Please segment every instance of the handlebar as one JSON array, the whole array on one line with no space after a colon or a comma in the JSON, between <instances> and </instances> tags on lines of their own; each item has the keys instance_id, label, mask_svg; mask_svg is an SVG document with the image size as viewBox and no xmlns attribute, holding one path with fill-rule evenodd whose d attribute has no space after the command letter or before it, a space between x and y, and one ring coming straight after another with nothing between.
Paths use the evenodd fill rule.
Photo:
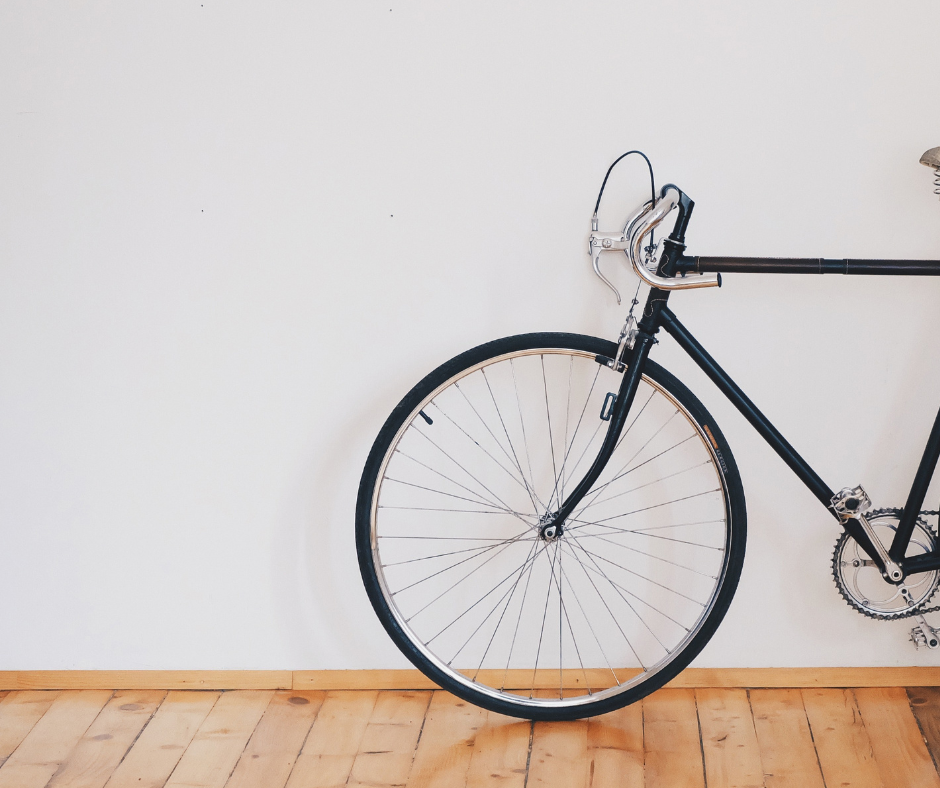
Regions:
<instances>
[{"instance_id":1,"label":"handlebar","mask_svg":"<svg viewBox=\"0 0 940 788\"><path fill-rule=\"evenodd\" d=\"M596 219L592 221L592 234L588 243L594 271L614 292L619 304L621 300L619 293L613 285L599 270L599 254L604 251L621 250L625 252L637 276L644 282L654 288L665 290L680 290L719 286L720 282L718 275L706 273L675 277L665 277L655 273L656 267L650 270L641 258L644 238L663 222L668 215L679 203L681 193L675 186L669 185L663 189L659 198L654 203L648 201L633 213L626 221L623 232L619 234L607 234L597 233Z\"/></svg>"}]
</instances>

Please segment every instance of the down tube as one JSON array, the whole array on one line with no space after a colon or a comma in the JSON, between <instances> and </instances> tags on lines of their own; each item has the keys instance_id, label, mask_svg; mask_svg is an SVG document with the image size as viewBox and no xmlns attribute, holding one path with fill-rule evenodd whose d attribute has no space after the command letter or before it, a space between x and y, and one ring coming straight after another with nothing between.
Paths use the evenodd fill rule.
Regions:
<instances>
[{"instance_id":1,"label":"down tube","mask_svg":"<svg viewBox=\"0 0 940 788\"><path fill-rule=\"evenodd\" d=\"M782 459L831 514L838 519L831 507L833 492L791 445L679 321L671 310L663 308L661 315L661 325L698 365ZM850 520L841 524L876 563L880 564L877 552L857 520Z\"/></svg>"}]
</instances>

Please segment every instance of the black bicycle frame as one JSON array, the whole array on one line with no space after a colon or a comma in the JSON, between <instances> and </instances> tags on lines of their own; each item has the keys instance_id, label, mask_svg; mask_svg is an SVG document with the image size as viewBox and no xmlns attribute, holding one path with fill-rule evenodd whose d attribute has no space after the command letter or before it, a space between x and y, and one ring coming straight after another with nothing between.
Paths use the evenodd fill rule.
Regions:
<instances>
[{"instance_id":1,"label":"black bicycle frame","mask_svg":"<svg viewBox=\"0 0 940 788\"><path fill-rule=\"evenodd\" d=\"M613 452L634 399L651 347L660 328L664 329L697 364L823 505L842 525L884 573L885 565L857 519L842 520L833 508L833 491L679 321L667 305L670 291L653 288L649 293L634 345L625 361L626 369L614 406L604 443L590 470L552 518L560 525L597 480ZM683 193L679 205L679 213L674 230L665 243L658 271L661 276L683 276L687 273L798 273L858 275L895 275L940 276L940 260L838 260L811 258L688 257L684 255L684 236L694 203ZM931 552L911 557L905 555L930 482L940 458L940 412L939 408L888 554L900 567L905 575L940 569L940 544Z\"/></svg>"}]
</instances>

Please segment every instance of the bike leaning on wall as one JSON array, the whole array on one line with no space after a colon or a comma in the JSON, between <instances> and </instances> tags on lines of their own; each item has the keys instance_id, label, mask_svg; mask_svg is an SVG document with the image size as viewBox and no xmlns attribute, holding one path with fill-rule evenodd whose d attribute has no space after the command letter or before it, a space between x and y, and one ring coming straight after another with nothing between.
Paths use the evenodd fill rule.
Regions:
<instances>
[{"instance_id":1,"label":"bike leaning on wall","mask_svg":"<svg viewBox=\"0 0 940 788\"><path fill-rule=\"evenodd\" d=\"M746 273L940 276L940 260L797 259L687 256L685 238L694 203L672 183L656 192L650 166L651 196L615 233L598 232L596 204L589 245L594 272L620 296L598 267L603 252L624 251L636 275L650 287L639 321L634 317L635 297L617 342L568 333L536 333L503 338L472 349L437 367L405 396L383 425L364 467L357 500L356 533L360 569L371 603L390 637L417 668L439 685L470 702L496 712L538 720L571 719L605 713L647 696L681 672L708 642L726 613L740 577L746 542L746 501L735 458L715 420L683 383L648 357L660 330L667 332L746 418L844 529L833 554L835 585L849 605L875 620L914 619L914 644L937 647L940 637L924 618L940 583L940 547L923 502L940 454L939 411L906 501L901 508L875 508L862 486L833 491L826 484L681 323L667 304L672 291L720 286L722 273ZM936 170L940 195L940 148L933 148L920 161ZM675 223L669 236L654 244L655 229L674 213Z\"/></svg>"}]
</instances>

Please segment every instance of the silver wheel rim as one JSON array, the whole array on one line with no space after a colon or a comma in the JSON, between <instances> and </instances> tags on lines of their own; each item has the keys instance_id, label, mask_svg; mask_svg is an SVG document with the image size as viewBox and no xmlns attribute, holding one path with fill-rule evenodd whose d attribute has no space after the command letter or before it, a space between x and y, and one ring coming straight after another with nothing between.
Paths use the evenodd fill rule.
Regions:
<instances>
[{"instance_id":1,"label":"silver wheel rim","mask_svg":"<svg viewBox=\"0 0 940 788\"><path fill-rule=\"evenodd\" d=\"M675 662L709 617L722 586L728 564L732 524L722 460L708 425L700 426L675 397L645 375L618 447L603 474L556 539L546 538L539 521L580 481L607 429L599 414L605 397L619 387L620 375L597 363L591 353L561 348L540 348L503 354L467 368L435 388L407 417L392 440L377 475L371 509L371 548L376 577L388 610L415 648L435 667L468 690L525 708L570 707L598 702L638 686Z\"/></svg>"}]
</instances>

